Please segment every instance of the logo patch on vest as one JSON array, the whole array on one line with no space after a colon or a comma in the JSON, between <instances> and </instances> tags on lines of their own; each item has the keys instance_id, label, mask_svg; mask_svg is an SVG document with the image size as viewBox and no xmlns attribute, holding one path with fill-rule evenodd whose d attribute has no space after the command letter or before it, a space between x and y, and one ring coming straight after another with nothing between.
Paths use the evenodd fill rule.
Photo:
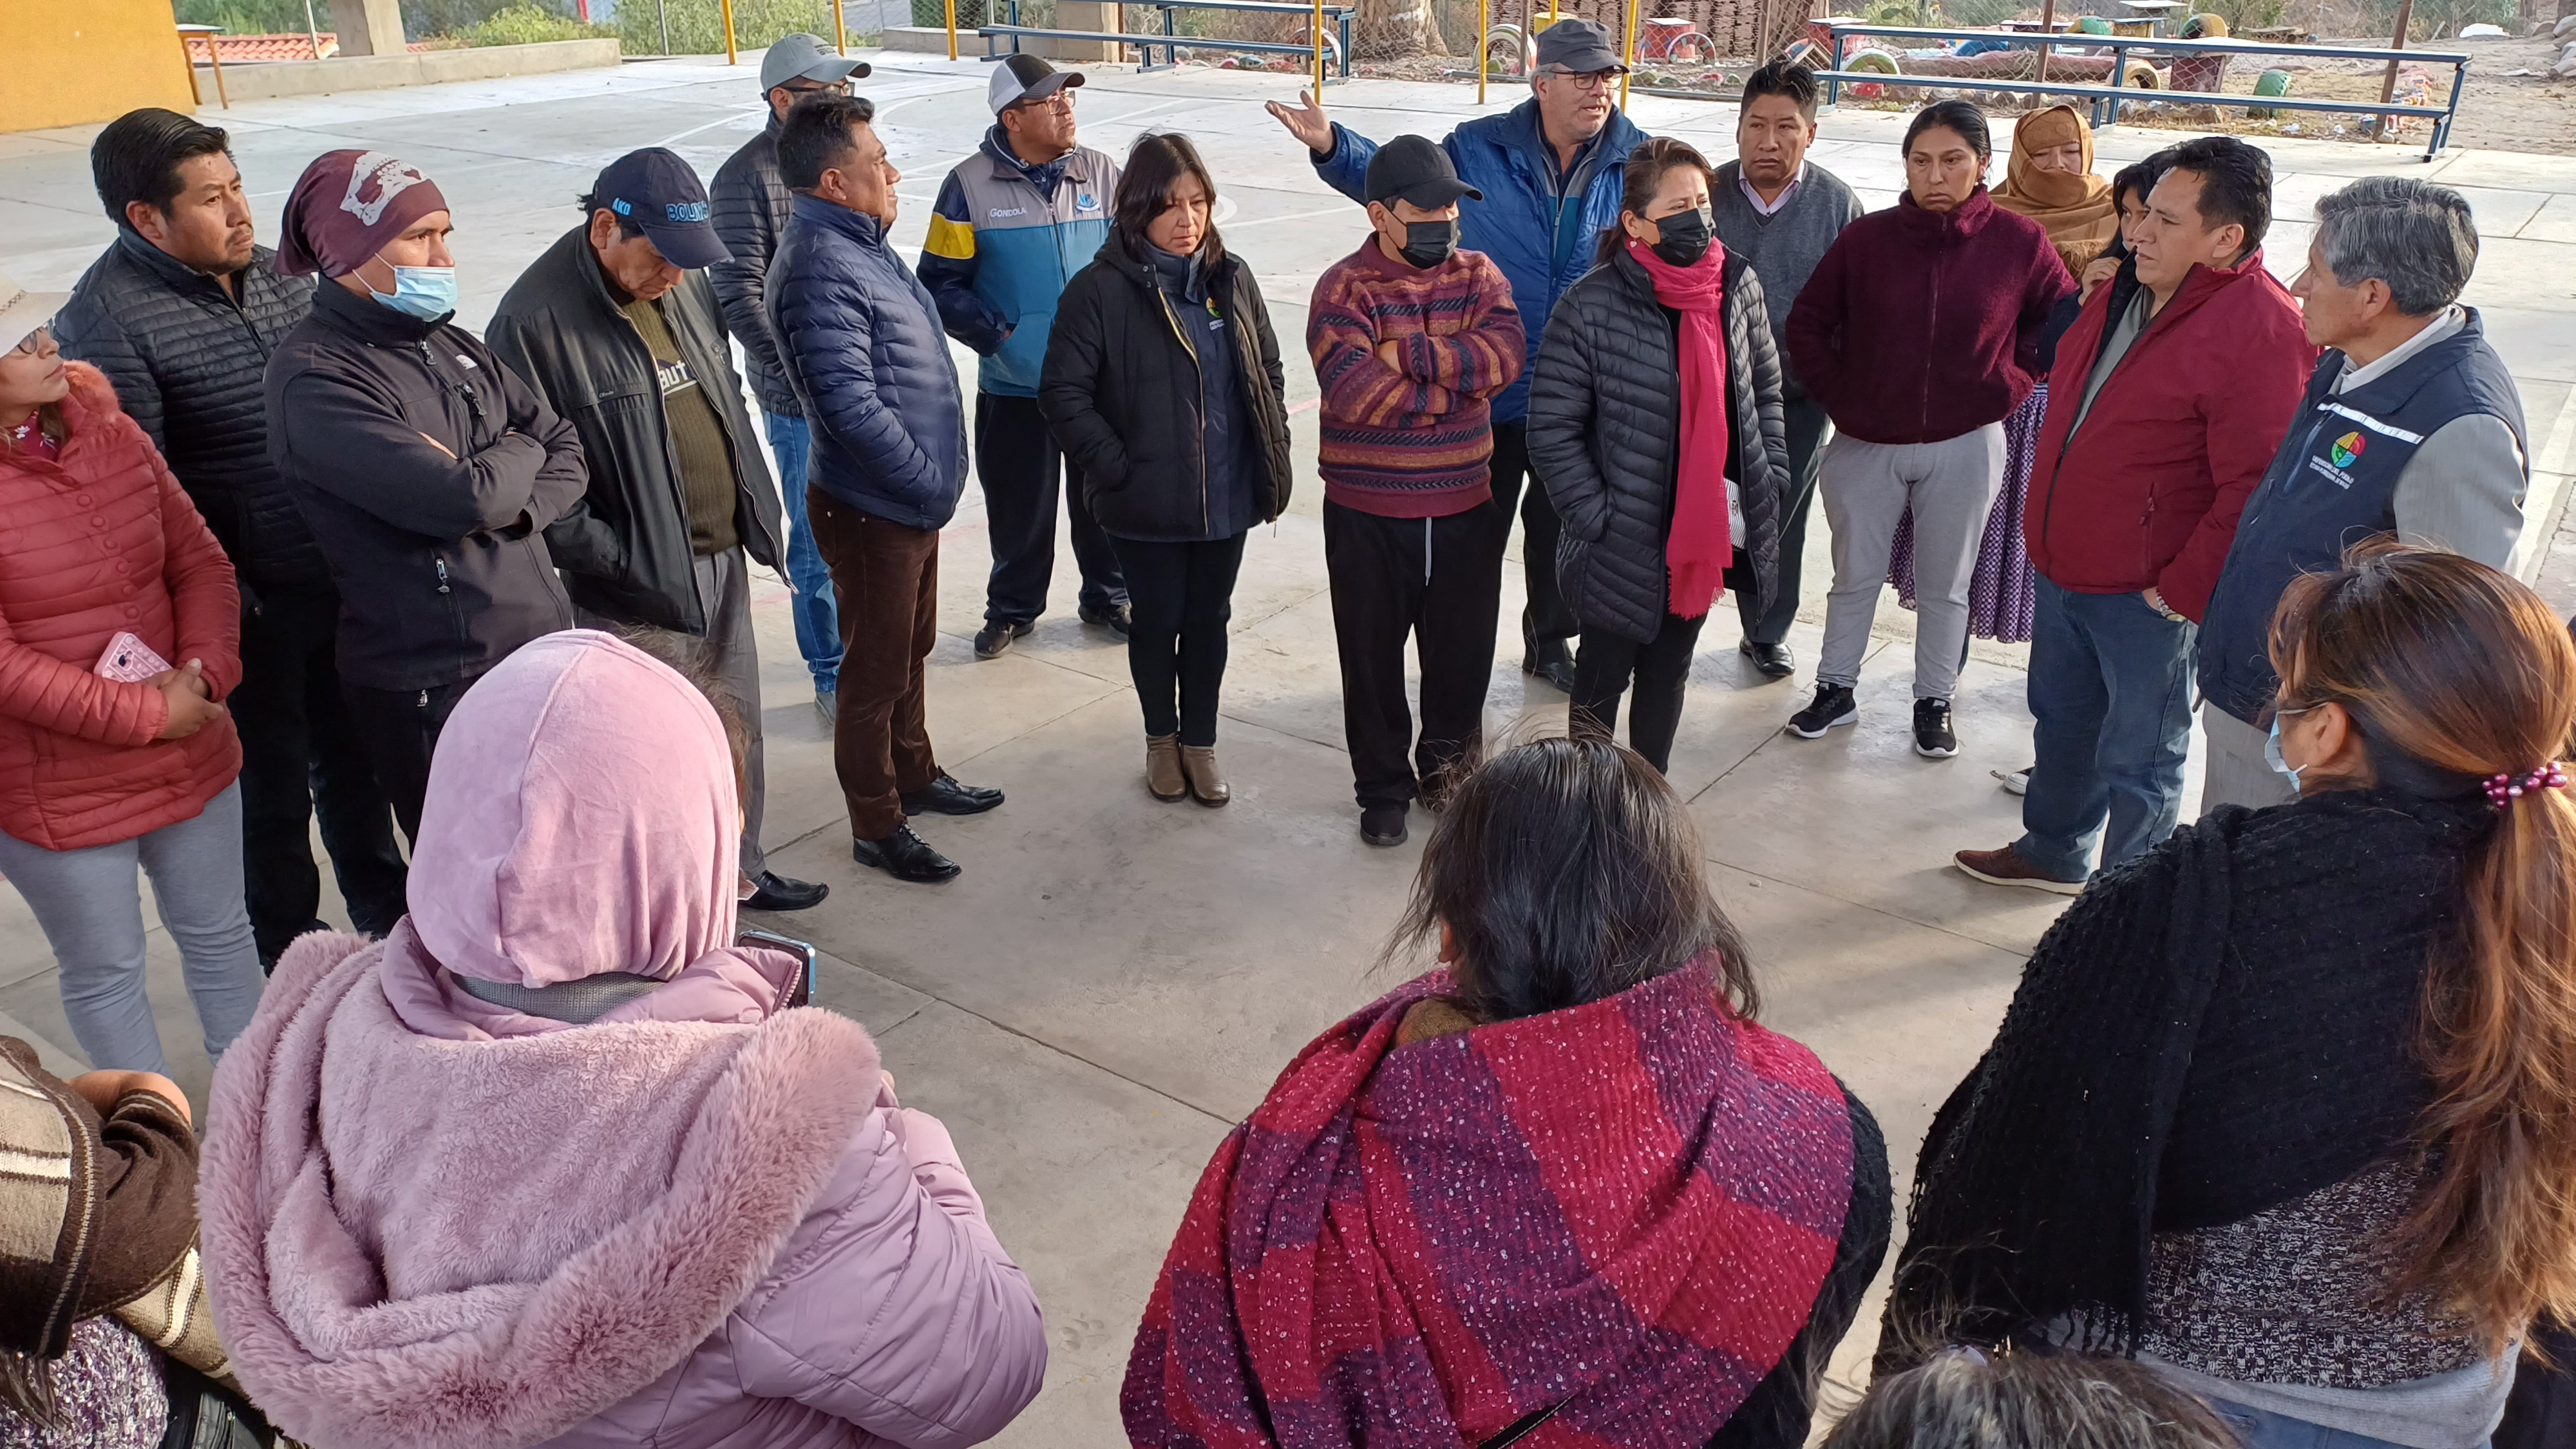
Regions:
<instances>
[{"instance_id":1,"label":"logo patch on vest","mask_svg":"<svg viewBox=\"0 0 2576 1449\"><path fill-rule=\"evenodd\" d=\"M2335 440L2331 447L2330 454L2333 464L2339 468L2350 468L2366 450L2366 441L2360 431L2348 432Z\"/></svg>"},{"instance_id":2,"label":"logo patch on vest","mask_svg":"<svg viewBox=\"0 0 2576 1449\"><path fill-rule=\"evenodd\" d=\"M1027 214L1027 208L1023 207L1015 208L993 208L988 213L989 217L997 219L1023 216Z\"/></svg>"},{"instance_id":3,"label":"logo patch on vest","mask_svg":"<svg viewBox=\"0 0 2576 1449\"><path fill-rule=\"evenodd\" d=\"M1078 192L1076 199L1076 211L1095 211L1099 209L1099 203L1096 197L1088 192Z\"/></svg>"}]
</instances>

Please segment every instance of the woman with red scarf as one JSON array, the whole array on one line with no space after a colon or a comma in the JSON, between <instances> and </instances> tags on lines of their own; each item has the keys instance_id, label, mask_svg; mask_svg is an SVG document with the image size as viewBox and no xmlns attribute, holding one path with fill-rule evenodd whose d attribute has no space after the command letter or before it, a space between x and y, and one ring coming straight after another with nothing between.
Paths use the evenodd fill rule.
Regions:
<instances>
[{"instance_id":1,"label":"woman with red scarf","mask_svg":"<svg viewBox=\"0 0 2576 1449\"><path fill-rule=\"evenodd\" d=\"M1396 949L1436 945L1441 968L1398 988L1310 1043L1205 1170L1147 1306L1120 1399L1125 1431L1139 1449L1388 1449L1461 1444L1487 1449L1795 1449L1806 1441L1821 1375L1887 1249L1893 1192L1877 1123L1805 1047L1754 1024L1755 991L1742 942L1708 890L1696 830L1663 777L1605 739L1544 739L1498 755L1457 785L1429 841Z\"/></svg>"},{"instance_id":2,"label":"woman with red scarf","mask_svg":"<svg viewBox=\"0 0 2576 1449\"><path fill-rule=\"evenodd\" d=\"M1573 704L1578 726L1615 732L1620 695L1635 681L1629 741L1659 772L1667 767L1698 633L1725 586L1749 590L1766 603L1774 589L1788 481L1782 376L1760 281L1749 263L1730 257L1714 239L1709 166L1700 152L1677 140L1657 137L1638 146L1627 161L1621 224L1602 233L1597 266L1568 290L1550 320L1533 381L1528 428L1529 457L1564 522L1557 558L1562 593L1582 626Z\"/></svg>"}]
</instances>

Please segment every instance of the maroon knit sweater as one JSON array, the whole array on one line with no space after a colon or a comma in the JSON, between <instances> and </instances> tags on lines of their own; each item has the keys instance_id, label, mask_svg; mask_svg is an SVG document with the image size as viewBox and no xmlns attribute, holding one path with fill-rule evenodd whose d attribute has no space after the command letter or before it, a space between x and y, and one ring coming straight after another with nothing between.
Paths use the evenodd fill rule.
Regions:
<instances>
[{"instance_id":1,"label":"maroon knit sweater","mask_svg":"<svg viewBox=\"0 0 2576 1449\"><path fill-rule=\"evenodd\" d=\"M1526 358L1523 325L1502 272L1483 253L1461 251L1427 271L1387 257L1373 232L1359 249L1320 276L1311 300L1308 340L1320 387L1319 471L1329 500L1362 512L1396 518L1447 517L1480 506L1490 499L1491 401L1520 375ZM1378 351L1391 342L1398 357L1392 365Z\"/></svg>"},{"instance_id":2,"label":"maroon knit sweater","mask_svg":"<svg viewBox=\"0 0 2576 1449\"><path fill-rule=\"evenodd\" d=\"M1983 186L1948 214L1930 212L1905 195L1896 207L1867 214L1841 231L1796 299L1786 329L1793 369L1843 433L1874 443L1907 444L1947 440L2003 419L2026 399L2038 381L2039 337L2056 302L2076 289L2041 225L1995 206Z\"/></svg>"}]
</instances>

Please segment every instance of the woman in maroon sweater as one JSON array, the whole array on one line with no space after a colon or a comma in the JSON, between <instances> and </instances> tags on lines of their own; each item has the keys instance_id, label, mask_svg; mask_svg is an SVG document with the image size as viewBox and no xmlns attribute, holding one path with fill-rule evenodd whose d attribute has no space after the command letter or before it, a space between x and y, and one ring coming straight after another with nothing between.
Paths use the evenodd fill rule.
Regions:
<instances>
[{"instance_id":1,"label":"woman in maroon sweater","mask_svg":"<svg viewBox=\"0 0 2576 1449\"><path fill-rule=\"evenodd\" d=\"M1983 527L2002 481L2006 449L2002 424L2038 382L2039 335L2057 301L2075 289L2044 228L1993 204L1983 183L1992 148L1983 114L1965 101L1944 101L1918 112L1904 141L1909 190L1894 208L1866 215L1841 232L1796 300L1786 332L1795 369L1838 430L1823 459L1819 486L1832 532L1834 572L1815 700L1789 722L1789 733L1811 739L1858 719L1854 692L1899 519L1912 509L1918 612L1913 748L1928 759L1958 752L1949 710L1966 639L1970 582Z\"/></svg>"}]
</instances>

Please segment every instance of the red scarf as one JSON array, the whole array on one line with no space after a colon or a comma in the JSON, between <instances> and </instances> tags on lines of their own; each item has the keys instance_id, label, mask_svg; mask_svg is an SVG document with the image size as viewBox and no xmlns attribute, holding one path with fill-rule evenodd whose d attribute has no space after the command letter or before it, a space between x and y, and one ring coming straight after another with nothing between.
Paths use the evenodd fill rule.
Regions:
<instances>
[{"instance_id":1,"label":"red scarf","mask_svg":"<svg viewBox=\"0 0 2576 1449\"><path fill-rule=\"evenodd\" d=\"M1658 303L1681 313L1678 341L1681 400L1678 465L1671 527L1666 547L1670 613L1683 619L1703 617L1723 591L1722 576L1733 555L1726 485L1729 443L1722 281L1725 252L1715 239L1699 262L1689 267L1674 267L1632 237L1626 250L1649 274Z\"/></svg>"},{"instance_id":2,"label":"red scarf","mask_svg":"<svg viewBox=\"0 0 2576 1449\"><path fill-rule=\"evenodd\" d=\"M1413 981L1329 1031L1299 1054L1248 1121L1225 1140L1197 1187L1145 1312L1120 1400L1129 1442L1144 1449L1407 1449L1482 1443L1532 1413L1557 1409L1518 1449L1698 1449L1728 1420L1805 1324L1835 1253L1853 1183L1851 1125L1839 1086L1805 1047L1730 1015L1706 969L1694 963L1599 1002L1398 1046L1407 1009L1449 987L1439 972Z\"/></svg>"}]
</instances>

